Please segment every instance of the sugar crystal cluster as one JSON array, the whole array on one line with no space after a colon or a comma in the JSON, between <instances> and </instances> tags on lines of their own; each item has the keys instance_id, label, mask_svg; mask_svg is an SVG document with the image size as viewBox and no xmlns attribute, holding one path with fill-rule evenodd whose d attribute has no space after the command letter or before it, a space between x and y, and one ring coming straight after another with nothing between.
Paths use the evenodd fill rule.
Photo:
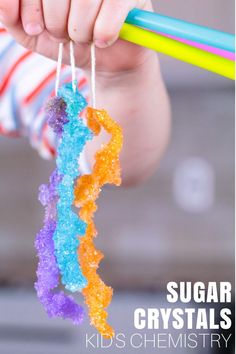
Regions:
<instances>
[{"instance_id":1,"label":"sugar crystal cluster","mask_svg":"<svg viewBox=\"0 0 236 354\"><path fill-rule=\"evenodd\" d=\"M89 309L89 314L91 322L102 335L106 338L111 338L114 334L114 330L107 322L107 315L106 309L111 301L113 291L111 287L105 285L97 273L98 266L103 256L101 252L96 249L93 240L96 237L97 231L93 220L94 214L97 208L96 201L104 184L111 184L120 185L121 181L120 174L120 165L119 156L122 146L123 139L121 127L110 117L106 111L102 110L96 110L92 108L87 108L87 117L88 125L96 134L103 128L111 135L110 141L105 145L96 153L94 166L91 174L81 176L78 180L75 189L75 205L80 208L79 215L87 224L87 228L85 236L80 240L79 255L79 260L82 271L89 284L84 288L82 292L85 298L85 301Z\"/></svg>"},{"instance_id":2,"label":"sugar crystal cluster","mask_svg":"<svg viewBox=\"0 0 236 354\"><path fill-rule=\"evenodd\" d=\"M79 170L78 159L85 146L86 142L92 139L92 133L84 123L82 119L77 116L83 111L87 104L84 98L80 95L78 91L73 92L71 83L63 86L59 91L59 95L66 103L66 110L68 122L64 125L62 134L57 151L58 153L56 161L59 174L61 175L61 180L57 188L59 199L57 206L57 223L55 232L53 238L55 246L55 254L57 259L57 263L61 273L61 280L65 288L73 292L80 291L87 285L87 281L82 272L78 260L77 253L77 249L79 245L79 240L78 236L84 236L86 229L86 224L72 209L74 197L74 182L79 176Z\"/></svg>"},{"instance_id":3,"label":"sugar crystal cluster","mask_svg":"<svg viewBox=\"0 0 236 354\"><path fill-rule=\"evenodd\" d=\"M53 236L56 228L56 205L58 198L57 191L57 187L60 182L61 178L59 175L57 169L51 174L49 185L40 185L39 196L39 200L45 208L45 213L44 226L36 236L35 245L39 260L37 271L37 280L35 284L35 288L39 299L46 311L49 317L59 317L72 320L74 324L80 324L84 317L84 311L82 307L75 302L71 296L66 295L63 291L57 290L60 282L60 275L56 260L54 253L55 249L54 248Z\"/></svg>"},{"instance_id":4,"label":"sugar crystal cluster","mask_svg":"<svg viewBox=\"0 0 236 354\"><path fill-rule=\"evenodd\" d=\"M56 96L48 100L48 101L45 107L45 110L47 121L49 125L57 135L61 136L63 129L64 124L68 122L67 114L66 109L67 106L65 101L62 97Z\"/></svg>"},{"instance_id":5,"label":"sugar crystal cluster","mask_svg":"<svg viewBox=\"0 0 236 354\"><path fill-rule=\"evenodd\" d=\"M86 106L86 102L76 89L74 93L71 83L62 86L58 92L58 96L50 99L46 106L46 113L49 124L57 136L58 142L56 163L57 167L51 176L49 184L40 186L39 199L45 208L44 228L37 234L35 244L39 259L37 274L38 279L35 285L38 297L50 317L56 316L64 318L69 318L76 324L80 324L84 316L84 309L76 303L72 297L57 289L60 281L68 291L74 292L81 291L88 307L91 324L106 338L111 338L114 334L114 330L107 322L107 314L106 309L111 301L113 290L102 281L97 272L103 254L95 248L94 241L97 233L93 218L97 208L96 202L103 186L108 183L117 185L121 184L119 155L122 147L123 138L120 126L110 117L106 111L87 108L87 126L79 116ZM87 141L100 133L101 129L105 129L107 133L111 135L110 141L101 148L95 155L95 162L91 174L79 176L79 157L84 148ZM79 209L78 216L73 209L74 204Z\"/></svg>"}]
</instances>

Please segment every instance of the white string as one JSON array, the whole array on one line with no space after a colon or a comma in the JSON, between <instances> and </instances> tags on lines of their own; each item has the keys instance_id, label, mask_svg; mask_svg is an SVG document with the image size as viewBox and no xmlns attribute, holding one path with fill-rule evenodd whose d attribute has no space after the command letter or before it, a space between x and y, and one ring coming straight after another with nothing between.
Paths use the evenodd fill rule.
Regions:
<instances>
[{"instance_id":1,"label":"white string","mask_svg":"<svg viewBox=\"0 0 236 354\"><path fill-rule=\"evenodd\" d=\"M92 108L96 108L96 57L95 46L93 42L91 45L91 98Z\"/></svg>"},{"instance_id":2,"label":"white string","mask_svg":"<svg viewBox=\"0 0 236 354\"><path fill-rule=\"evenodd\" d=\"M70 41L70 60L71 70L72 80L72 84L73 92L77 91L76 90L76 72L75 61L74 50L74 46L72 41Z\"/></svg>"},{"instance_id":3,"label":"white string","mask_svg":"<svg viewBox=\"0 0 236 354\"><path fill-rule=\"evenodd\" d=\"M55 89L55 93L56 97L58 95L58 91L60 82L60 78L62 62L63 54L63 43L59 43L58 54L57 66L56 75Z\"/></svg>"}]
</instances>

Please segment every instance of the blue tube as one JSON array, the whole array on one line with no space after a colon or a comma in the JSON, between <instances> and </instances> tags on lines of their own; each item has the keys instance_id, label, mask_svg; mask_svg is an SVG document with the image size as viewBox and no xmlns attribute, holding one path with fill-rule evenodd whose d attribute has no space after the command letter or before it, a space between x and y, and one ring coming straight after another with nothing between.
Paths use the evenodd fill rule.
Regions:
<instances>
[{"instance_id":1,"label":"blue tube","mask_svg":"<svg viewBox=\"0 0 236 354\"><path fill-rule=\"evenodd\" d=\"M233 52L235 51L235 36L231 34L212 29L188 22L166 16L151 12L138 9L132 9L128 15L126 22L130 24L154 31L159 32L177 37L212 46L218 48Z\"/></svg>"}]
</instances>

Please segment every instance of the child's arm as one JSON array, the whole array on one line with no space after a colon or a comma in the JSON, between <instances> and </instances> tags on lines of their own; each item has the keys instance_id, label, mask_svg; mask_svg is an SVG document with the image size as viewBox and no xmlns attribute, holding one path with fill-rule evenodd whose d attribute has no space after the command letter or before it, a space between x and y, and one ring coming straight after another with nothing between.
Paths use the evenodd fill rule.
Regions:
<instances>
[{"instance_id":1,"label":"child's arm","mask_svg":"<svg viewBox=\"0 0 236 354\"><path fill-rule=\"evenodd\" d=\"M0 0L1 19L18 42L30 49L54 59L57 59L58 40L66 42L64 62L69 63L68 39L71 38L75 43L76 64L85 70L89 77L90 54L88 42L94 40L97 47L97 82L98 108L106 108L114 118L120 122L124 129L125 141L122 157L123 179L126 184L139 182L151 174L162 154L168 140L170 127L170 118L168 97L161 77L157 55L148 50L129 43L117 40L120 29L130 9L134 7L142 7L146 9L151 9L151 1L119 0L77 0L57 2L55 7L55 0L42 0L43 8L40 1L16 0L12 1L6 0ZM95 143L90 148L89 156L92 156L96 148Z\"/></svg>"},{"instance_id":2,"label":"child's arm","mask_svg":"<svg viewBox=\"0 0 236 354\"><path fill-rule=\"evenodd\" d=\"M48 125L46 116L43 108L45 103L55 90L55 82L56 62L24 48L15 41L0 24L0 122L0 136L3 135L10 137L24 137L28 139L33 147L38 151L41 156L48 159L55 157L57 141L56 135ZM78 89L87 100L89 96L89 87L83 70L77 70ZM61 83L71 81L71 70L69 66L63 66L61 73ZM89 171L86 166L86 159L83 153L80 165L83 172Z\"/></svg>"}]
</instances>

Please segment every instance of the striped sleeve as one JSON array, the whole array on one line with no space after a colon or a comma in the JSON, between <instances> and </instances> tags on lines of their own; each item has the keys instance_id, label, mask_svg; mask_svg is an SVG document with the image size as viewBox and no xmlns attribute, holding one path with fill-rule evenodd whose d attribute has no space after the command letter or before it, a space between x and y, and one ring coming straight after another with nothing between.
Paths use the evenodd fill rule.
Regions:
<instances>
[{"instance_id":1,"label":"striped sleeve","mask_svg":"<svg viewBox=\"0 0 236 354\"><path fill-rule=\"evenodd\" d=\"M56 67L56 62L39 55L31 52L18 45L6 31L0 25L0 125L0 134L16 137L19 136L27 137L33 147L37 149L40 155L45 158L51 158L55 156L57 142L55 134L47 124L45 117L43 107L47 99L54 94ZM86 79L82 70L77 69L78 86L80 91L88 100L88 85ZM69 82L71 79L71 71L69 66L63 66L61 73L61 83ZM80 163L85 165L85 161Z\"/></svg>"}]
</instances>

